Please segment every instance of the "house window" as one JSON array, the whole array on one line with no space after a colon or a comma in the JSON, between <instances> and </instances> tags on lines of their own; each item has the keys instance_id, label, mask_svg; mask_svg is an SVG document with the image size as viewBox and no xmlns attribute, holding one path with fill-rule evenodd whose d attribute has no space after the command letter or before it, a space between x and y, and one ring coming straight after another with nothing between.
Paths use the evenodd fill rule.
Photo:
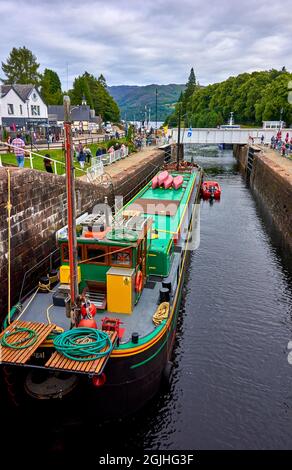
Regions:
<instances>
[{"instance_id":1,"label":"house window","mask_svg":"<svg viewBox=\"0 0 292 470\"><path fill-rule=\"evenodd\" d=\"M98 245L87 245L86 248L85 259L86 259L88 263L92 263L100 265L106 265L107 263L107 251L105 247L102 247Z\"/></svg>"},{"instance_id":2,"label":"house window","mask_svg":"<svg viewBox=\"0 0 292 470\"><path fill-rule=\"evenodd\" d=\"M21 104L19 105L20 109L20 115L24 114L23 113L23 109Z\"/></svg>"},{"instance_id":3,"label":"house window","mask_svg":"<svg viewBox=\"0 0 292 470\"><path fill-rule=\"evenodd\" d=\"M40 114L40 106L36 105L31 105L31 115L34 116L39 116Z\"/></svg>"},{"instance_id":4,"label":"house window","mask_svg":"<svg viewBox=\"0 0 292 470\"><path fill-rule=\"evenodd\" d=\"M7 104L8 111L8 115L13 115L14 113L14 108L13 104Z\"/></svg>"}]
</instances>

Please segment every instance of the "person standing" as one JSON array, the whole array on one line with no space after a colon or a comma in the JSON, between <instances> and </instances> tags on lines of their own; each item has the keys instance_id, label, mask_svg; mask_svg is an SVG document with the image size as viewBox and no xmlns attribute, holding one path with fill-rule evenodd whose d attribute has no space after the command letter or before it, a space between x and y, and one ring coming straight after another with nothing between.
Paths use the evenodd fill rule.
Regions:
<instances>
[{"instance_id":1,"label":"person standing","mask_svg":"<svg viewBox=\"0 0 292 470\"><path fill-rule=\"evenodd\" d=\"M124 142L121 146L120 151L121 149L121 157L123 158L124 157L126 152L126 148L124 144Z\"/></svg>"},{"instance_id":2,"label":"person standing","mask_svg":"<svg viewBox=\"0 0 292 470\"><path fill-rule=\"evenodd\" d=\"M51 173L53 173L53 169L52 166L50 156L49 154L45 154L44 163L44 165L46 172Z\"/></svg>"},{"instance_id":3,"label":"person standing","mask_svg":"<svg viewBox=\"0 0 292 470\"><path fill-rule=\"evenodd\" d=\"M25 145L25 143L23 139L22 140L21 135L22 134L18 133L16 138L12 141L13 150L16 156L18 167L23 168L24 166Z\"/></svg>"},{"instance_id":4,"label":"person standing","mask_svg":"<svg viewBox=\"0 0 292 470\"><path fill-rule=\"evenodd\" d=\"M77 151L78 153L83 152L83 145L81 141L80 140L77 147Z\"/></svg>"},{"instance_id":5,"label":"person standing","mask_svg":"<svg viewBox=\"0 0 292 470\"><path fill-rule=\"evenodd\" d=\"M281 147L281 153L284 158L286 155L286 146L284 142Z\"/></svg>"},{"instance_id":6,"label":"person standing","mask_svg":"<svg viewBox=\"0 0 292 470\"><path fill-rule=\"evenodd\" d=\"M11 153L11 149L10 144L11 146L11 139L12 141L10 134L7 139L8 149L8 153Z\"/></svg>"},{"instance_id":7,"label":"person standing","mask_svg":"<svg viewBox=\"0 0 292 470\"><path fill-rule=\"evenodd\" d=\"M91 151L89 147L84 147L85 159L86 163L90 164L92 156L92 155Z\"/></svg>"},{"instance_id":8,"label":"person standing","mask_svg":"<svg viewBox=\"0 0 292 470\"><path fill-rule=\"evenodd\" d=\"M84 152L83 149L79 152L77 159L78 157L78 161L80 165L81 169L84 169L85 161L86 157Z\"/></svg>"},{"instance_id":9,"label":"person standing","mask_svg":"<svg viewBox=\"0 0 292 470\"><path fill-rule=\"evenodd\" d=\"M96 151L96 156L99 157L103 154L103 152L102 148L98 147Z\"/></svg>"}]
</instances>

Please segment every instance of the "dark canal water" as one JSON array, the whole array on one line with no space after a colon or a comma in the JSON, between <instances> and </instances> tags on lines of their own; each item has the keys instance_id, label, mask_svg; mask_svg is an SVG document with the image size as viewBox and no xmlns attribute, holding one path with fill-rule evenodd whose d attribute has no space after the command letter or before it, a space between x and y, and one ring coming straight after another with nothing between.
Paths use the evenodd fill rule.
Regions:
<instances>
[{"instance_id":1,"label":"dark canal water","mask_svg":"<svg viewBox=\"0 0 292 470\"><path fill-rule=\"evenodd\" d=\"M223 190L221 202L211 205L207 202L201 203L201 242L198 250L191 255L174 356L175 368L174 378L170 393L160 395L140 414L124 422L100 427L96 421L77 418L82 412L82 404L77 412L72 411L72 418L64 424L61 417L40 427L34 434L45 455L56 455L72 451L72 443L86 440L86 449L99 455L101 449L112 447L131 449L292 449L292 366L288 362L287 344L292 338L292 288L291 259L281 244L280 239L239 173L231 151L220 152L210 148L202 148L192 152L196 161L212 176L219 180Z\"/></svg>"}]
</instances>

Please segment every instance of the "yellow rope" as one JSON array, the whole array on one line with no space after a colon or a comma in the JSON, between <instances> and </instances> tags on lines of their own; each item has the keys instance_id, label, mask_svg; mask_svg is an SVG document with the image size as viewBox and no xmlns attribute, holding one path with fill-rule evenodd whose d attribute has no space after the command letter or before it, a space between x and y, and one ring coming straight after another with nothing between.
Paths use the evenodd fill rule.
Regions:
<instances>
[{"instance_id":1,"label":"yellow rope","mask_svg":"<svg viewBox=\"0 0 292 470\"><path fill-rule=\"evenodd\" d=\"M58 274L51 276L48 275L50 283L50 284L58 282Z\"/></svg>"},{"instance_id":2,"label":"yellow rope","mask_svg":"<svg viewBox=\"0 0 292 470\"><path fill-rule=\"evenodd\" d=\"M46 313L46 315L48 323L50 324L52 323L49 315L49 311L53 306L53 304L52 304L47 308Z\"/></svg>"},{"instance_id":3,"label":"yellow rope","mask_svg":"<svg viewBox=\"0 0 292 470\"><path fill-rule=\"evenodd\" d=\"M8 324L12 323L11 322L11 313L10 315L11 307L11 211L12 207L11 202L11 177L9 169L7 169L8 192L7 199L7 211L8 233L8 253L7 257L8 261Z\"/></svg>"},{"instance_id":4,"label":"yellow rope","mask_svg":"<svg viewBox=\"0 0 292 470\"><path fill-rule=\"evenodd\" d=\"M50 287L50 283L48 284L43 284L40 282L39 281L38 289L48 290L48 292L54 292L54 290L51 290Z\"/></svg>"}]
</instances>

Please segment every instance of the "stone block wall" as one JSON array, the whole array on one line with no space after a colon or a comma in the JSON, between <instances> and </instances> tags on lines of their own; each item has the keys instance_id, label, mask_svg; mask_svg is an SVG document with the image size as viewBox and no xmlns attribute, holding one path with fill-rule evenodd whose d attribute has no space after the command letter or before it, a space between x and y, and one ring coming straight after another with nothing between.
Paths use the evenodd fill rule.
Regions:
<instances>
[{"instance_id":1,"label":"stone block wall","mask_svg":"<svg viewBox=\"0 0 292 470\"><path fill-rule=\"evenodd\" d=\"M271 160L266 160L264 155L258 155L254 160L252 173L250 179L250 183L253 190L270 213L274 223L283 235L284 239L292 251L292 181L279 166L274 164Z\"/></svg>"},{"instance_id":2,"label":"stone block wall","mask_svg":"<svg viewBox=\"0 0 292 470\"><path fill-rule=\"evenodd\" d=\"M263 205L269 214L275 226L281 233L286 244L292 252L292 184L291 175L284 170L282 166L273 161L263 152L254 156L253 165L249 180L252 191ZM236 146L235 151L235 157L238 159L240 167L243 173L247 174L248 150L248 146Z\"/></svg>"}]
</instances>

